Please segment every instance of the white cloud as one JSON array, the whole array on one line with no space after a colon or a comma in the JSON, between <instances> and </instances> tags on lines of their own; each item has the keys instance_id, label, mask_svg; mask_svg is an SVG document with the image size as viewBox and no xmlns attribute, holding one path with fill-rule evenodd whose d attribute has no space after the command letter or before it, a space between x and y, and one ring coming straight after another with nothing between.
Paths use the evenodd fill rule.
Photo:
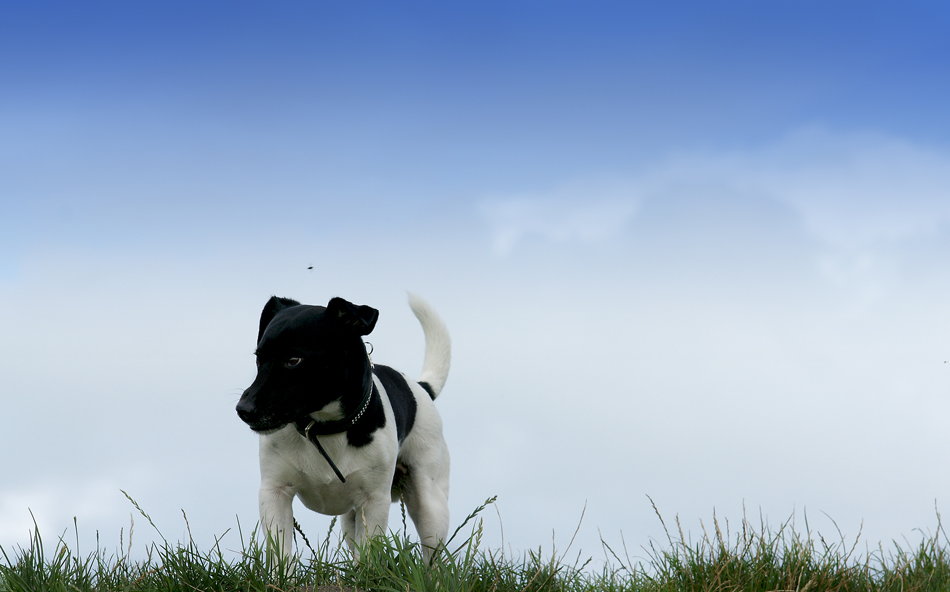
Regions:
<instances>
[{"instance_id":1,"label":"white cloud","mask_svg":"<svg viewBox=\"0 0 950 592\"><path fill-rule=\"evenodd\" d=\"M758 150L719 155L693 155L674 159L652 174L651 184L655 186L671 185L684 180L760 195L791 206L800 216L806 231L816 239L821 250L815 263L818 270L832 285L847 289L856 296L859 309L879 298L901 264L901 248L911 241L932 237L950 226L950 154L877 133L835 134L820 128L809 128L792 133L780 141Z\"/></svg>"},{"instance_id":2,"label":"white cloud","mask_svg":"<svg viewBox=\"0 0 950 592\"><path fill-rule=\"evenodd\" d=\"M557 242L571 241L592 242L615 236L634 215L642 202L689 188L690 192L705 188L760 195L788 204L800 213L808 231L831 247L856 250L931 234L950 223L950 155L878 133L835 134L820 128L808 128L792 133L774 144L757 149L718 154L698 153L676 155L634 176L610 181L577 181L548 193L520 194L495 197L481 203L481 212L491 227L493 248L498 255L510 252L521 239L533 235Z\"/></svg>"},{"instance_id":3,"label":"white cloud","mask_svg":"<svg viewBox=\"0 0 950 592\"><path fill-rule=\"evenodd\" d=\"M832 285L849 289L863 302L871 302L884 292L884 286L901 264L901 248L911 241L932 237L950 227L950 154L879 133L835 133L816 127L799 130L772 144L753 149L720 153L690 153L673 155L636 174L606 182L578 181L550 192L497 197L481 202L481 212L490 229L493 252L502 256L512 252L525 238L534 237L557 243L590 243L602 241L623 233L646 202L685 196L714 199L727 195L750 196L783 204L798 215L798 222L819 248L813 265Z\"/></svg>"},{"instance_id":4,"label":"white cloud","mask_svg":"<svg viewBox=\"0 0 950 592\"><path fill-rule=\"evenodd\" d=\"M521 240L534 236L556 242L569 242L592 243L602 241L618 234L626 223L635 215L639 203L634 185L623 182L592 181L575 183L560 188L548 194L523 194L485 200L480 205L480 211L491 227L493 253L500 256L509 254Z\"/></svg>"},{"instance_id":5,"label":"white cloud","mask_svg":"<svg viewBox=\"0 0 950 592\"><path fill-rule=\"evenodd\" d=\"M867 248L876 244L899 241L933 233L950 222L950 155L878 133L834 134L818 127L794 132L774 145L758 150L717 157L691 157L672 165L665 174L672 178L682 174L726 181L734 187L757 190L789 204L799 210L809 231L831 246L853 250Z\"/></svg>"}]
</instances>

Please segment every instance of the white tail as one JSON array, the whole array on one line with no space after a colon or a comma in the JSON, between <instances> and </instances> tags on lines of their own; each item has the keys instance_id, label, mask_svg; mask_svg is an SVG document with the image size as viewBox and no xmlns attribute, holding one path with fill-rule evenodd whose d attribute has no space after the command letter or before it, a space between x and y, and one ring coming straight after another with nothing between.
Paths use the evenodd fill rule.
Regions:
<instances>
[{"instance_id":1,"label":"white tail","mask_svg":"<svg viewBox=\"0 0 950 592\"><path fill-rule=\"evenodd\" d=\"M425 352L422 372L419 379L419 383L426 383L431 389L430 394L434 400L443 388L449 372L451 353L451 340L447 329L443 321L431 306L424 300L415 294L409 293L408 298L410 307L422 326L425 337Z\"/></svg>"}]
</instances>

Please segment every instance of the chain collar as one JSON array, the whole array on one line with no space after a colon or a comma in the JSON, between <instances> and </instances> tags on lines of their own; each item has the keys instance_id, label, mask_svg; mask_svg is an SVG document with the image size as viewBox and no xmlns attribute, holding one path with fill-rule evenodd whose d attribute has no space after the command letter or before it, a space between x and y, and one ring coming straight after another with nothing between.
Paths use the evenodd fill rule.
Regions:
<instances>
[{"instance_id":1,"label":"chain collar","mask_svg":"<svg viewBox=\"0 0 950 592\"><path fill-rule=\"evenodd\" d=\"M345 483L345 478L329 456L318 440L317 435L328 435L345 432L358 422L367 410L376 390L372 377L372 372L374 365L369 355L372 351L372 344L368 343L370 350L366 353L370 363L371 377L370 386L364 394L360 407L356 413L339 420L323 422L314 419L308 415L294 421L297 432L312 443L326 460L342 483Z\"/></svg>"}]
</instances>

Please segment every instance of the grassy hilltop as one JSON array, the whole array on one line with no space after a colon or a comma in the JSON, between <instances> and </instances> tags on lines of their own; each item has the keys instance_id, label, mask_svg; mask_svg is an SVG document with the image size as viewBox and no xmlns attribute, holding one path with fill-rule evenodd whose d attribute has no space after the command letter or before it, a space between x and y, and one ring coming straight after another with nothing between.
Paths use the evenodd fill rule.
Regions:
<instances>
[{"instance_id":1,"label":"grassy hilltop","mask_svg":"<svg viewBox=\"0 0 950 592\"><path fill-rule=\"evenodd\" d=\"M0 550L0 592L87 591L300 591L363 590L397 591L416 590L479 591L630 591L634 592L725 591L837 591L950 592L950 542L938 518L937 531L912 549L896 545L857 557L855 546L842 541L833 543L794 530L788 522L776 531L744 521L738 532L724 531L714 516L712 532L705 530L698 542L690 542L678 524L675 534L668 533L668 545L649 545L647 563L631 561L624 549L603 548L611 560L596 570L582 556L566 561L567 553L545 557L538 551L528 551L517 557L481 547L481 511L484 505L475 510L456 531L441 558L430 565L423 561L417 545L400 535L376 538L363 547L359 564L354 563L345 549L330 543L332 528L322 540L313 540L302 532L297 533L301 559L287 572L269 565L261 533L241 534L242 554L228 560L217 543L211 550L200 550L194 542L151 544L146 560L132 561L126 553L109 554L100 549L86 557L77 556L61 537L49 555L38 532L26 548ZM472 524L469 536L459 541L459 534L467 524Z\"/></svg>"}]
</instances>

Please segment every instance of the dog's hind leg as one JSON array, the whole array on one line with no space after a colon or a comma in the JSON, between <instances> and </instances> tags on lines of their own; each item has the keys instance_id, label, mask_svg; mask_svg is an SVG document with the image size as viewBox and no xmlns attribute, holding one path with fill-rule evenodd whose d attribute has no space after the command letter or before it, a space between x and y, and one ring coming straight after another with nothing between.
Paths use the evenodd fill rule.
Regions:
<instances>
[{"instance_id":1,"label":"dog's hind leg","mask_svg":"<svg viewBox=\"0 0 950 592\"><path fill-rule=\"evenodd\" d=\"M344 538L350 551L358 561L358 550L355 543L356 523L356 510L351 510L342 516L342 525Z\"/></svg>"},{"instance_id":2,"label":"dog's hind leg","mask_svg":"<svg viewBox=\"0 0 950 592\"><path fill-rule=\"evenodd\" d=\"M448 484L447 473L444 478L436 478L410 471L410 477L409 482L403 492L403 497L409 514L416 528L422 546L425 559L429 561L445 542L448 533L449 521L448 496Z\"/></svg>"},{"instance_id":3,"label":"dog's hind leg","mask_svg":"<svg viewBox=\"0 0 950 592\"><path fill-rule=\"evenodd\" d=\"M367 538L388 534L387 531L389 512L391 502L388 496L383 496L378 499L372 499L365 502L362 506L351 511L344 515L343 524L344 533L348 546L356 559L359 560L359 547L365 543Z\"/></svg>"}]
</instances>

